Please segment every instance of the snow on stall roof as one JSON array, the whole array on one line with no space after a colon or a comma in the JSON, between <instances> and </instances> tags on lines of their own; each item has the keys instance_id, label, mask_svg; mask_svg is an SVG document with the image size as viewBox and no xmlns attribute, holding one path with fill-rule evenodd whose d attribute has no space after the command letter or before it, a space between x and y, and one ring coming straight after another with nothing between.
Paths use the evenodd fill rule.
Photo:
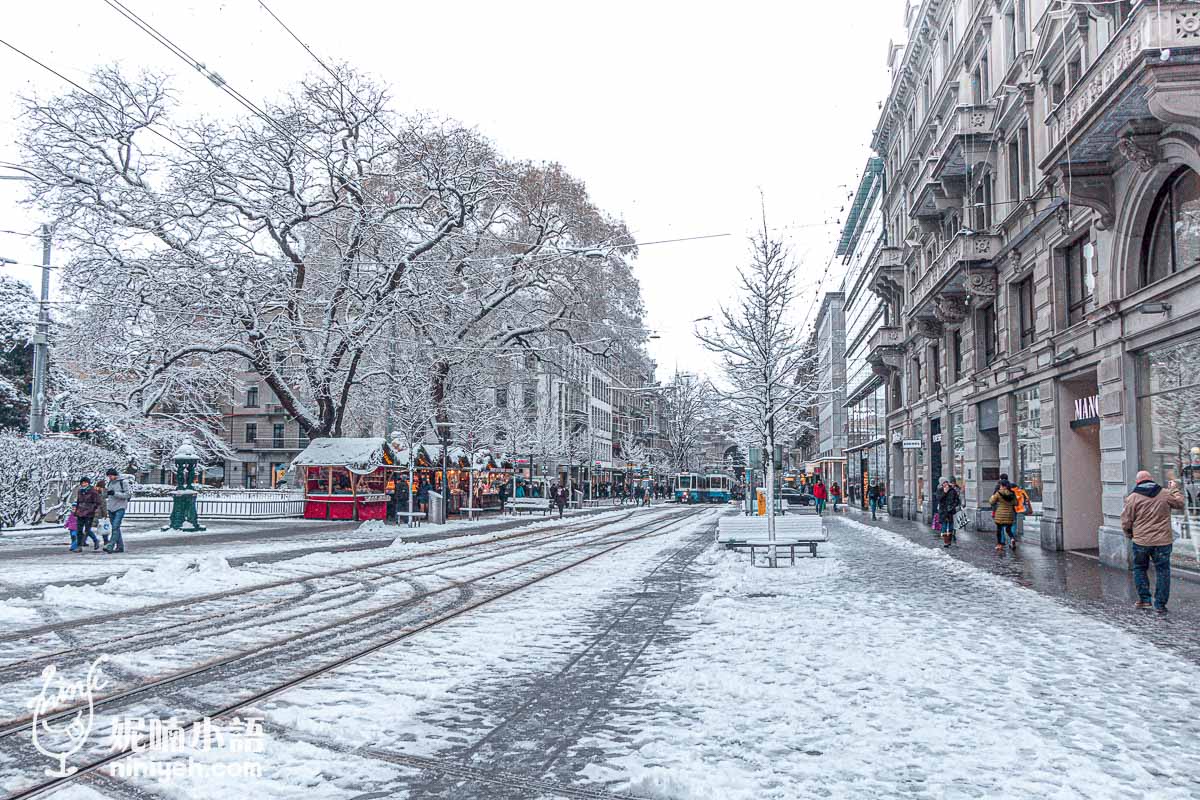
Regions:
<instances>
[{"instance_id":1,"label":"snow on stall roof","mask_svg":"<svg viewBox=\"0 0 1200 800\"><path fill-rule=\"evenodd\" d=\"M370 474L384 464L384 451L390 449L383 438L320 438L312 441L293 461L293 466L341 466L357 474Z\"/></svg>"}]
</instances>

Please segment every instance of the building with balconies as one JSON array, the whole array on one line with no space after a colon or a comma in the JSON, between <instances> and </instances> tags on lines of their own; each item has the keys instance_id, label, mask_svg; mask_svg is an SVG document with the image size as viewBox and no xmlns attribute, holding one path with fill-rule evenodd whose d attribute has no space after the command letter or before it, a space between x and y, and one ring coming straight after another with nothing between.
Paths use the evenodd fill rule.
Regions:
<instances>
[{"instance_id":1,"label":"building with balconies","mask_svg":"<svg viewBox=\"0 0 1200 800\"><path fill-rule=\"evenodd\" d=\"M927 0L905 4L908 42L888 52L893 84L872 143L884 161L885 190L881 203L887 242L873 257L868 284L894 316L870 336L868 362L891 386L886 422L892 513L929 519L932 488L939 477L951 477L961 486L978 528L992 527L987 503L1001 473L1026 488L1032 501L1023 534L1046 548L1095 552L1107 564L1127 565L1130 550L1118 523L1123 500L1138 468L1150 469L1158 480L1184 480L1194 504L1200 469L1200 224L1200 1L1086 2L1068 0Z\"/></svg>"}]
</instances>

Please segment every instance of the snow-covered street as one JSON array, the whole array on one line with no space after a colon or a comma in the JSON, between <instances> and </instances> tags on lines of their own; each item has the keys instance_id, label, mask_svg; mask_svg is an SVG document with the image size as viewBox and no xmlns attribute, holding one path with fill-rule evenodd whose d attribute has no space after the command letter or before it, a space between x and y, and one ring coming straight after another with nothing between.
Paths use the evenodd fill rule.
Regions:
<instances>
[{"instance_id":1,"label":"snow-covered street","mask_svg":"<svg viewBox=\"0 0 1200 800\"><path fill-rule=\"evenodd\" d=\"M121 717L194 719L236 707L236 715L261 720L261 747L251 755L195 745L131 756L143 771L134 776L101 767L44 794L56 797L296 797L527 798L1088 797L1196 797L1200 792L1188 750L1200 734L1200 666L1128 630L885 530L844 519L831 521L822 557L779 569L751 568L744 557L714 547L715 510L661 507L534 524L497 534L230 566L217 542L192 559L166 555L156 569L133 568L90 590L67 586L5 602L0 710L0 786L14 797L40 780L49 761L31 749L24 708L46 663L74 675L102 652L109 683L100 693L91 740L70 761L80 767L104 757L112 724ZM92 620L22 636L45 605L97 611L92 599L108 602L112 621ZM233 762L257 765L252 777L211 771ZM186 763L201 772L167 774L171 764Z\"/></svg>"}]
</instances>

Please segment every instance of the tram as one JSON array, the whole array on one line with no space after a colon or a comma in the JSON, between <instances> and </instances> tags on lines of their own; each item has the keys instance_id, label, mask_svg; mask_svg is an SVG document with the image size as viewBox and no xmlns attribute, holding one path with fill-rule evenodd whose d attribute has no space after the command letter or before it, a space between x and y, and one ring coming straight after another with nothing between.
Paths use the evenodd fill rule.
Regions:
<instances>
[{"instance_id":1,"label":"tram","mask_svg":"<svg viewBox=\"0 0 1200 800\"><path fill-rule=\"evenodd\" d=\"M720 504L729 503L731 496L731 478L723 473L712 472L702 473L677 473L673 476L675 501L682 503L711 503Z\"/></svg>"},{"instance_id":2,"label":"tram","mask_svg":"<svg viewBox=\"0 0 1200 800\"><path fill-rule=\"evenodd\" d=\"M672 477L674 501L681 503L693 503L702 502L700 485L702 481L702 476L696 473L684 472L686 473L677 473Z\"/></svg>"}]
</instances>

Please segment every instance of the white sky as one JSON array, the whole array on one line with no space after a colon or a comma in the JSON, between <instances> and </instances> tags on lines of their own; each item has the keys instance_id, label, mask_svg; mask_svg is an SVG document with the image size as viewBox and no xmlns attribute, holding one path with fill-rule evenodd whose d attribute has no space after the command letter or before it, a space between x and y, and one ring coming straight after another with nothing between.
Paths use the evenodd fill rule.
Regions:
<instances>
[{"instance_id":1,"label":"white sky","mask_svg":"<svg viewBox=\"0 0 1200 800\"><path fill-rule=\"evenodd\" d=\"M610 0L585 4L536 0L384 3L380 0L265 0L324 59L345 60L391 85L397 110L430 110L478 127L511 157L559 162L586 183L597 205L624 219L640 241L723 233L730 238L644 247L636 265L652 327L663 337L650 343L662 377L675 367L710 372L711 357L694 342L692 320L713 313L730 294L734 269L746 257L746 236L757 223L760 190L765 194L770 227L783 228L810 284L815 284L834 248L844 207L869 154L868 145L888 84L885 56L889 39L900 38L905 0L864 0L851 4L810 0L725 3ZM44 0L5 4L0 36L80 83L96 64L113 62L175 73L178 94L189 113L233 117L243 109L100 0ZM273 96L319 66L252 0L124 0L126 5L253 100ZM59 93L63 82L0 45L0 160L16 161L15 93ZM0 180L0 229L33 231L40 221L17 205L23 185ZM38 241L0 233L0 256L40 264ZM36 282L36 269L16 272ZM807 300L798 315L810 320Z\"/></svg>"}]
</instances>

